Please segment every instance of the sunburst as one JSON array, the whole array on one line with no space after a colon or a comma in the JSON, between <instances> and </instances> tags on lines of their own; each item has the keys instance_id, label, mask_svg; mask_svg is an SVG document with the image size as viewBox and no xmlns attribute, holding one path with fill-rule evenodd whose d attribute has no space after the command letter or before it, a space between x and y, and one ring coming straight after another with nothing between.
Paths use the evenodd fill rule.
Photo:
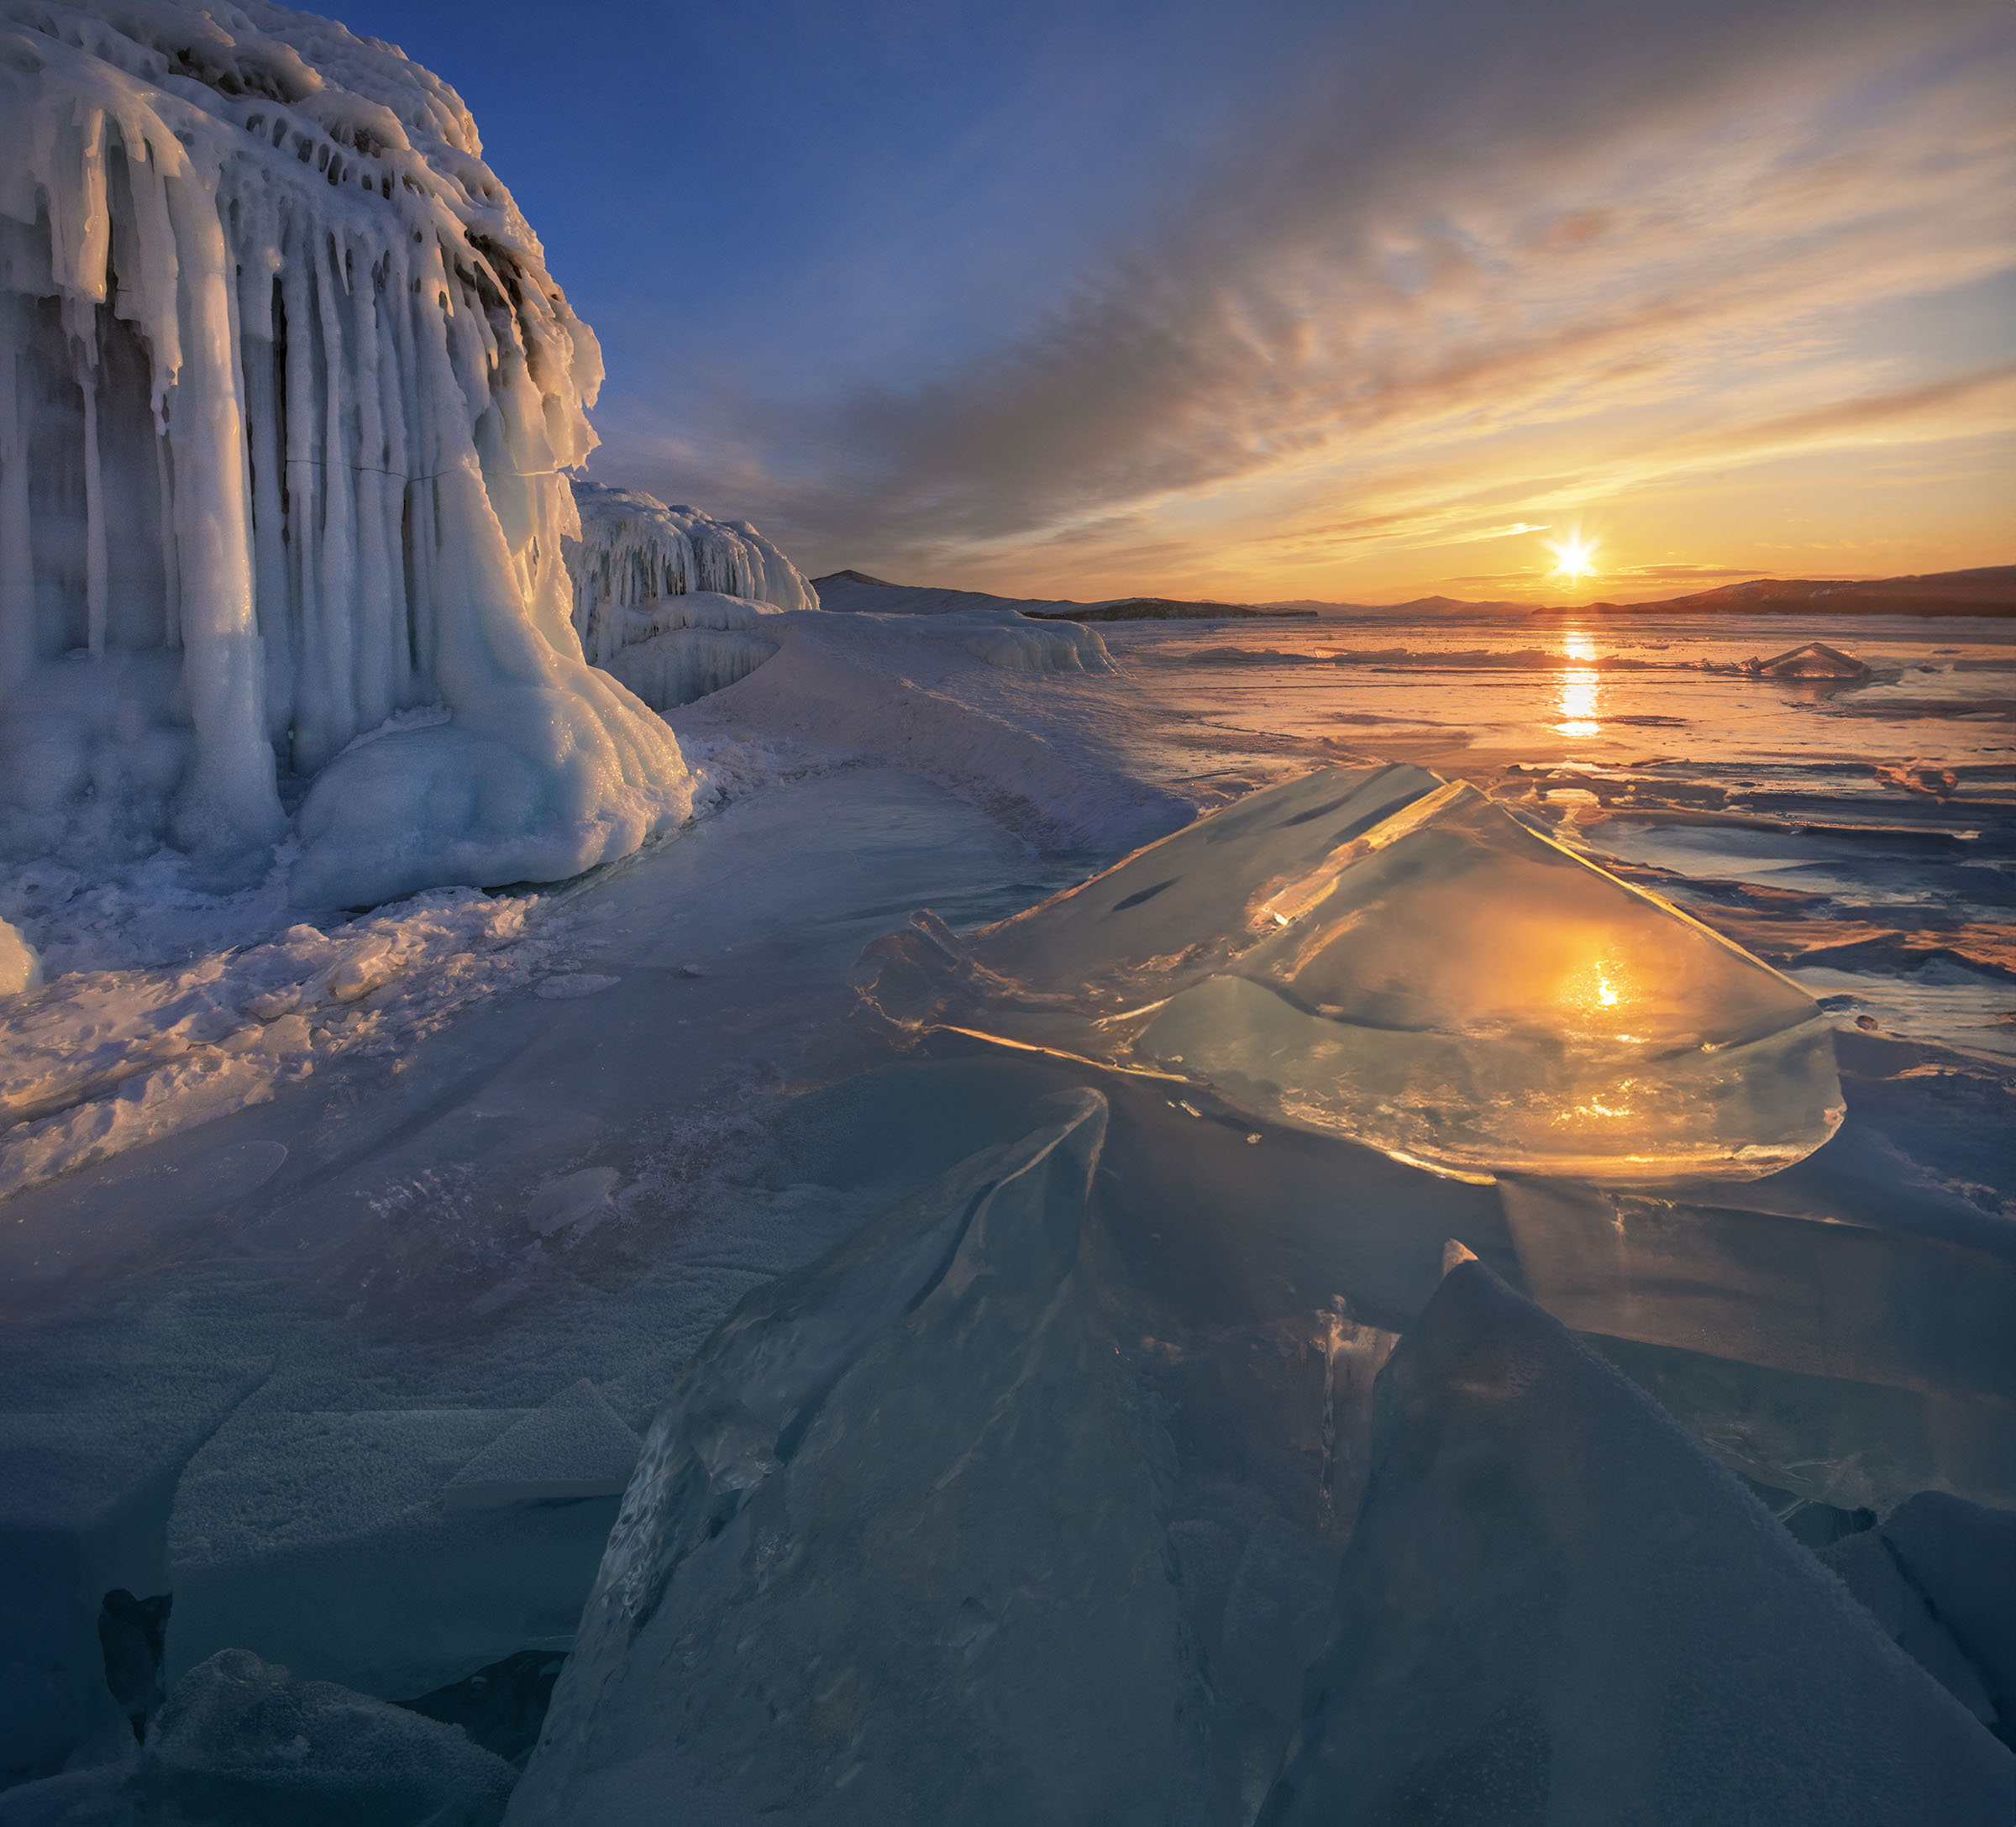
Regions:
<instances>
[{"instance_id":1,"label":"sunburst","mask_svg":"<svg viewBox=\"0 0 2016 1827\"><path fill-rule=\"evenodd\" d=\"M1596 575L1597 568L1593 561L1597 547L1595 541L1584 538L1578 532L1547 543L1557 559L1552 575L1572 583Z\"/></svg>"}]
</instances>

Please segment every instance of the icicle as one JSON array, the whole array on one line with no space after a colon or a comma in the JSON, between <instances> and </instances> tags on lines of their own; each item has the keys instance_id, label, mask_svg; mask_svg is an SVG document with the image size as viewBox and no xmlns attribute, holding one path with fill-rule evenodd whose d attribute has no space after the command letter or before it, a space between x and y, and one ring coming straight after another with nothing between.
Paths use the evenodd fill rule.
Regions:
<instances>
[{"instance_id":1,"label":"icicle","mask_svg":"<svg viewBox=\"0 0 2016 1827\"><path fill-rule=\"evenodd\" d=\"M564 556L582 530L563 475L595 446L585 413L601 381L600 350L546 275L538 242L480 156L473 123L447 87L395 52L301 14L86 1L7 8L25 50L0 69L0 686L10 718L34 705L36 672L81 636L95 654L153 647L162 690L99 722L139 736L150 721L181 727L150 754L191 757L180 783L151 787L176 843L228 848L270 842L281 829L271 743L286 737L295 768L320 776L301 813L303 895L359 900L438 881L496 882L584 868L683 815L690 787L665 727L585 659ZM605 570L629 598L696 586L704 565L679 531L663 553L639 549ZM453 722L349 749L396 708L444 703ZM72 390L44 386L50 297L70 337ZM711 522L703 542L729 542L751 584L769 574ZM39 486L28 465L43 449L66 454ZM103 690L138 673L107 667ZM622 645L620 618L595 636Z\"/></svg>"},{"instance_id":2,"label":"icicle","mask_svg":"<svg viewBox=\"0 0 2016 1827\"><path fill-rule=\"evenodd\" d=\"M0 701L8 697L28 682L35 660L35 601L27 471L27 428L24 422L18 357L23 340L20 321L27 304L15 295L0 292Z\"/></svg>"},{"instance_id":3,"label":"icicle","mask_svg":"<svg viewBox=\"0 0 2016 1827\"><path fill-rule=\"evenodd\" d=\"M93 322L91 343L72 336L73 371L81 396L83 417L83 456L87 518L87 647L94 659L103 657L105 648L108 567L104 482L100 461L98 422L98 375L96 355L96 325Z\"/></svg>"}]
</instances>

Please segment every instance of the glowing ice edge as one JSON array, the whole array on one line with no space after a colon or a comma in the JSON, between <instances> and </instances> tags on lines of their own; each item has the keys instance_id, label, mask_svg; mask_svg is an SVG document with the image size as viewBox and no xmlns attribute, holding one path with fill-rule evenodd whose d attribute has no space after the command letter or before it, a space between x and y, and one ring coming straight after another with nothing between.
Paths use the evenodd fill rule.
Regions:
<instances>
[{"instance_id":1,"label":"glowing ice edge","mask_svg":"<svg viewBox=\"0 0 2016 1827\"><path fill-rule=\"evenodd\" d=\"M1137 853L1115 869L1028 911L962 940L927 914L868 950L856 980L866 1001L899 1031L939 1030L1209 1092L1231 1110L1286 1126L1350 1137L1409 1164L1478 1183L1507 1173L1625 1182L1760 1176L1802 1160L1833 1135L1844 1115L1829 1022L1801 987L1679 910L1522 824L1464 783L1398 766L1329 769L1256 795Z\"/></svg>"}]
</instances>

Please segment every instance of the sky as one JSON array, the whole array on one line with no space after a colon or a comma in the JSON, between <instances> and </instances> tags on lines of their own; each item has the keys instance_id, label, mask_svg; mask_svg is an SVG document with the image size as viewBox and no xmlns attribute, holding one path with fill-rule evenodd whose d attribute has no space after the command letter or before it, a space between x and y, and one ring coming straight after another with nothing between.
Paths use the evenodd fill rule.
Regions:
<instances>
[{"instance_id":1,"label":"sky","mask_svg":"<svg viewBox=\"0 0 2016 1827\"><path fill-rule=\"evenodd\" d=\"M813 575L848 565L891 580L1088 598L1136 593L1251 601L1645 601L1751 576L1882 576L2016 561L2016 7L2003 0L761 0L646 5L599 0L375 0L333 8L353 29L391 39L455 85L608 364L592 475L762 527ZM1562 549L1586 553L1587 577L1558 572Z\"/></svg>"}]
</instances>

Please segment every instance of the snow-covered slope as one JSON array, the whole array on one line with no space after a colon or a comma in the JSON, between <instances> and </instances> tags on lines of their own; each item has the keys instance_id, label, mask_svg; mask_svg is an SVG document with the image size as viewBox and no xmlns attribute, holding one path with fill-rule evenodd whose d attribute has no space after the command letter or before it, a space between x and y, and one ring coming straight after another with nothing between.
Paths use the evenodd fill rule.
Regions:
<instances>
[{"instance_id":1,"label":"snow-covered slope","mask_svg":"<svg viewBox=\"0 0 2016 1827\"><path fill-rule=\"evenodd\" d=\"M225 853L274 843L286 827L275 757L314 781L301 809L294 894L304 905L363 904L438 884L559 878L623 852L686 811L690 792L675 743L633 696L582 659L561 548L579 522L563 472L585 459L601 354L546 271L538 241L486 165L471 118L452 89L387 45L255 0L206 11L145 0L0 0L0 845L17 854L142 855L165 837L186 849ZM402 712L446 711L354 747Z\"/></svg>"}]
</instances>

